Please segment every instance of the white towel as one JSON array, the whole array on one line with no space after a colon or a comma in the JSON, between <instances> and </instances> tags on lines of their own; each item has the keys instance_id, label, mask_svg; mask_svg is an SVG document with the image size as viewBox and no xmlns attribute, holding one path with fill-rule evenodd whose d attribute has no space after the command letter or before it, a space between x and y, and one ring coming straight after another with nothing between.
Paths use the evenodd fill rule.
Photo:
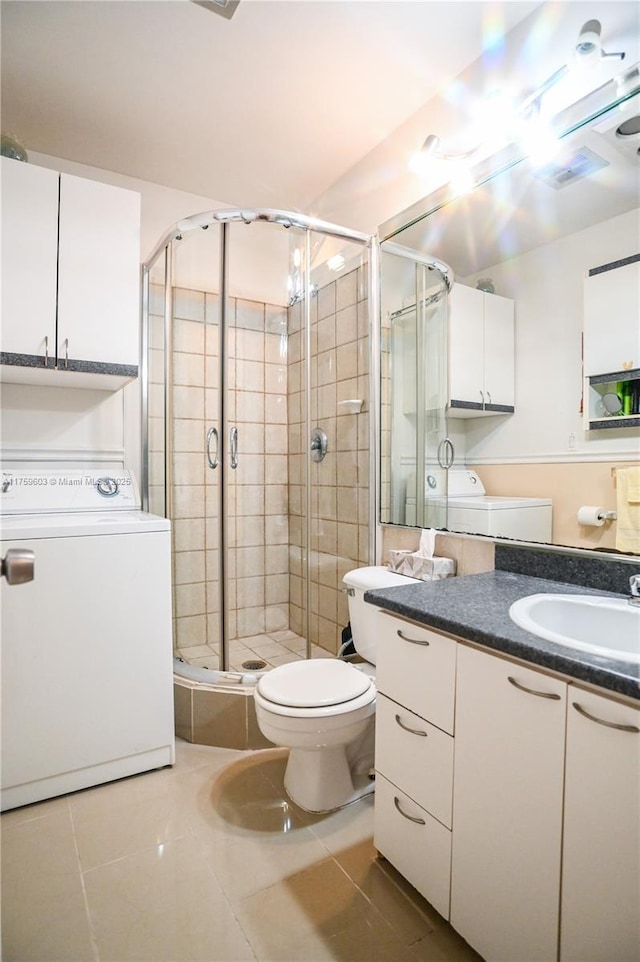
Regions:
<instances>
[{"instance_id":1,"label":"white towel","mask_svg":"<svg viewBox=\"0 0 640 962\"><path fill-rule=\"evenodd\" d=\"M640 553L640 465L626 468L619 468L616 473L617 489L617 511L616 548L626 553Z\"/></svg>"}]
</instances>

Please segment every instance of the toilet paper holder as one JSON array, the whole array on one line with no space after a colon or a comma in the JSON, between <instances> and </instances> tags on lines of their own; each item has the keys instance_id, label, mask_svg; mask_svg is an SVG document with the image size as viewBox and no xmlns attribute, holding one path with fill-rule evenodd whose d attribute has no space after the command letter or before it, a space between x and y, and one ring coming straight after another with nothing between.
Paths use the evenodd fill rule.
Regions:
<instances>
[{"instance_id":1,"label":"toilet paper holder","mask_svg":"<svg viewBox=\"0 0 640 962\"><path fill-rule=\"evenodd\" d=\"M590 526L601 526L607 521L613 521L617 519L617 512L614 510L607 510L602 507L598 507L586 505L579 508L577 515L579 524Z\"/></svg>"}]
</instances>

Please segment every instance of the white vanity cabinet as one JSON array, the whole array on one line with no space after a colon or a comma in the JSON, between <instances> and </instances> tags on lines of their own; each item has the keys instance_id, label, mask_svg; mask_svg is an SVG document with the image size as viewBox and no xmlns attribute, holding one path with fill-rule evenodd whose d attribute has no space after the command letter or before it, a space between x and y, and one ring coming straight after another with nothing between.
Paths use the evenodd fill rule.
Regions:
<instances>
[{"instance_id":1,"label":"white vanity cabinet","mask_svg":"<svg viewBox=\"0 0 640 962\"><path fill-rule=\"evenodd\" d=\"M568 706L560 945L560 962L631 962L640 958L640 710L570 685Z\"/></svg>"},{"instance_id":2,"label":"white vanity cabinet","mask_svg":"<svg viewBox=\"0 0 640 962\"><path fill-rule=\"evenodd\" d=\"M447 919L449 915L453 770L453 737L456 642L432 631L380 612L376 677L378 692L376 719L376 792L374 841L377 848L428 900Z\"/></svg>"},{"instance_id":3,"label":"white vanity cabinet","mask_svg":"<svg viewBox=\"0 0 640 962\"><path fill-rule=\"evenodd\" d=\"M456 741L454 783L451 900L451 924L488 962L525 959L529 962L548 962L557 958L566 700L566 683L492 655L459 644L456 693Z\"/></svg>"},{"instance_id":4,"label":"white vanity cabinet","mask_svg":"<svg viewBox=\"0 0 640 962\"><path fill-rule=\"evenodd\" d=\"M640 962L640 707L591 690L381 611L378 621L375 846L488 962Z\"/></svg>"},{"instance_id":5,"label":"white vanity cabinet","mask_svg":"<svg viewBox=\"0 0 640 962\"><path fill-rule=\"evenodd\" d=\"M449 394L450 400L449 417L474 417L504 413L513 413L515 401L515 337L514 302L510 299L454 283L449 302Z\"/></svg>"},{"instance_id":6,"label":"white vanity cabinet","mask_svg":"<svg viewBox=\"0 0 640 962\"><path fill-rule=\"evenodd\" d=\"M3 379L27 383L74 385L73 377L55 379L65 372L75 373L77 386L115 387L137 374L139 351L139 276L140 194L2 157L2 349ZM108 384L107 377L125 379Z\"/></svg>"}]
</instances>

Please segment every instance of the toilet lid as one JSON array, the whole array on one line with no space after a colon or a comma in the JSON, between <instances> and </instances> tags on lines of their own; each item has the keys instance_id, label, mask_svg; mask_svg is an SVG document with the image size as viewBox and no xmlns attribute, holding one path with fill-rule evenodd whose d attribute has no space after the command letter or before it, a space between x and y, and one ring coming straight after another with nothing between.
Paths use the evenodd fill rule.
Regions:
<instances>
[{"instance_id":1,"label":"toilet lid","mask_svg":"<svg viewBox=\"0 0 640 962\"><path fill-rule=\"evenodd\" d=\"M366 692L372 685L371 680L363 673L343 661L323 658L300 661L280 666L268 672L260 678L257 688L261 695L270 701L285 706L302 708L330 706L346 702L358 697Z\"/></svg>"}]
</instances>

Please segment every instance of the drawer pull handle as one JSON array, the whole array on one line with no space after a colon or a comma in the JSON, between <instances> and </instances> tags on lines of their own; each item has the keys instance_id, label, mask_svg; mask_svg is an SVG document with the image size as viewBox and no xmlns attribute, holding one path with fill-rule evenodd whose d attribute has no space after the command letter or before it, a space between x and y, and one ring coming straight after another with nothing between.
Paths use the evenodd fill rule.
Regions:
<instances>
[{"instance_id":1,"label":"drawer pull handle","mask_svg":"<svg viewBox=\"0 0 640 962\"><path fill-rule=\"evenodd\" d=\"M640 729L637 726L611 722L599 718L591 714L575 701L572 704L574 708L579 714L596 723L613 729L634 733L640 733Z\"/></svg>"},{"instance_id":2,"label":"drawer pull handle","mask_svg":"<svg viewBox=\"0 0 640 962\"><path fill-rule=\"evenodd\" d=\"M427 737L428 735L427 731L417 730L409 727L403 723L399 715L400 714L395 714L395 719L397 724L405 731L415 735L423 737Z\"/></svg>"},{"instance_id":3,"label":"drawer pull handle","mask_svg":"<svg viewBox=\"0 0 640 962\"><path fill-rule=\"evenodd\" d=\"M536 696L554 700L561 700L561 696L555 693L543 692L531 689L517 682L512 676L508 676L508 680L510 684L519 690Z\"/></svg>"},{"instance_id":4,"label":"drawer pull handle","mask_svg":"<svg viewBox=\"0 0 640 962\"><path fill-rule=\"evenodd\" d=\"M400 805L398 797L394 796L394 804L398 812L405 818L417 824L426 825L426 820L416 817L410 815L403 811Z\"/></svg>"},{"instance_id":5,"label":"drawer pull handle","mask_svg":"<svg viewBox=\"0 0 640 962\"><path fill-rule=\"evenodd\" d=\"M425 646L429 646L430 642L427 640L419 639L415 639L410 637L406 635L399 629L397 629L397 634L401 639L414 644Z\"/></svg>"}]
</instances>

